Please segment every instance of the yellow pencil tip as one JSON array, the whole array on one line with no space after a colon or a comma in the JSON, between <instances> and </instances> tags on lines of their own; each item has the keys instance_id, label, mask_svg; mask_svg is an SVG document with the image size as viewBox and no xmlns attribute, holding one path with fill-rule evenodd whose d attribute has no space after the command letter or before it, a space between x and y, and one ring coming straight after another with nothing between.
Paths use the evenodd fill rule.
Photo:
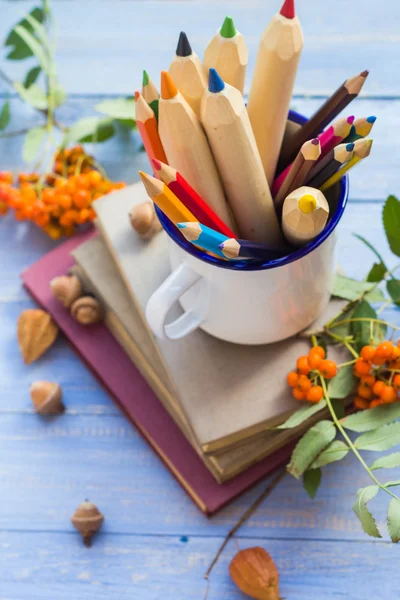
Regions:
<instances>
[{"instance_id":1,"label":"yellow pencil tip","mask_svg":"<svg viewBox=\"0 0 400 600\"><path fill-rule=\"evenodd\" d=\"M298 204L299 208L303 213L308 214L312 212L316 209L317 205L317 203L316 199L313 195L309 194L306 194L299 198Z\"/></svg>"},{"instance_id":2,"label":"yellow pencil tip","mask_svg":"<svg viewBox=\"0 0 400 600\"><path fill-rule=\"evenodd\" d=\"M166 71L161 71L161 97L164 99L170 99L174 98L177 94L178 90L170 74Z\"/></svg>"}]
</instances>

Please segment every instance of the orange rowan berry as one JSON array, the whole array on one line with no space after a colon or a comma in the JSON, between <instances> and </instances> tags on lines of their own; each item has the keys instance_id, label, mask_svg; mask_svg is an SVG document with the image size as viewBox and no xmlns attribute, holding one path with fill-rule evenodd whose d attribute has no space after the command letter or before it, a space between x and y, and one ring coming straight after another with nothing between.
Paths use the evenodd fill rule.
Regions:
<instances>
[{"instance_id":1,"label":"orange rowan berry","mask_svg":"<svg viewBox=\"0 0 400 600\"><path fill-rule=\"evenodd\" d=\"M60 216L59 222L62 227L69 227L73 225L78 222L79 213L75 210L72 209L65 212L65 213Z\"/></svg>"},{"instance_id":2,"label":"orange rowan berry","mask_svg":"<svg viewBox=\"0 0 400 600\"><path fill-rule=\"evenodd\" d=\"M372 364L374 367L383 365L388 361L386 360L389 360L382 356L380 356L375 353L374 359L373 359Z\"/></svg>"},{"instance_id":3,"label":"orange rowan berry","mask_svg":"<svg viewBox=\"0 0 400 600\"><path fill-rule=\"evenodd\" d=\"M302 374L303 375L300 375L298 379L295 387L299 390L306 393L310 390L311 386L312 385L310 380L307 376Z\"/></svg>"},{"instance_id":4,"label":"orange rowan berry","mask_svg":"<svg viewBox=\"0 0 400 600\"><path fill-rule=\"evenodd\" d=\"M395 361L400 358L400 347L398 346L393 346L393 352L392 350L391 360L394 361Z\"/></svg>"},{"instance_id":5,"label":"orange rowan berry","mask_svg":"<svg viewBox=\"0 0 400 600\"><path fill-rule=\"evenodd\" d=\"M364 399L369 399L372 397L373 393L372 389L369 387L361 385L359 385L358 388L357 392L359 396L360 397Z\"/></svg>"},{"instance_id":6,"label":"orange rowan berry","mask_svg":"<svg viewBox=\"0 0 400 600\"><path fill-rule=\"evenodd\" d=\"M380 399L376 399L372 401L371 402L369 406L371 408L381 405L385 403Z\"/></svg>"},{"instance_id":7,"label":"orange rowan berry","mask_svg":"<svg viewBox=\"0 0 400 600\"><path fill-rule=\"evenodd\" d=\"M94 201L103 196L105 194L101 193L103 192L95 191L93 195L93 201Z\"/></svg>"},{"instance_id":8,"label":"orange rowan berry","mask_svg":"<svg viewBox=\"0 0 400 600\"><path fill-rule=\"evenodd\" d=\"M61 189L65 187L67 183L67 178L63 177L59 177L57 178L56 178L54 186L57 189Z\"/></svg>"},{"instance_id":9,"label":"orange rowan berry","mask_svg":"<svg viewBox=\"0 0 400 600\"><path fill-rule=\"evenodd\" d=\"M376 350L374 346L370 345L368 345L363 347L360 353L360 355L364 360L368 361L372 361L375 355Z\"/></svg>"},{"instance_id":10,"label":"orange rowan berry","mask_svg":"<svg viewBox=\"0 0 400 600\"><path fill-rule=\"evenodd\" d=\"M0 171L0 181L3 182L11 184L13 181L13 175L11 171Z\"/></svg>"},{"instance_id":11,"label":"orange rowan berry","mask_svg":"<svg viewBox=\"0 0 400 600\"><path fill-rule=\"evenodd\" d=\"M89 174L88 175L88 179L92 187L96 187L102 180L102 176L100 172L96 170L91 170Z\"/></svg>"},{"instance_id":12,"label":"orange rowan berry","mask_svg":"<svg viewBox=\"0 0 400 600\"><path fill-rule=\"evenodd\" d=\"M308 359L308 356L302 356L297 359L296 366L300 374L307 375L309 374L311 370Z\"/></svg>"},{"instance_id":13,"label":"orange rowan berry","mask_svg":"<svg viewBox=\"0 0 400 600\"><path fill-rule=\"evenodd\" d=\"M35 224L40 227L44 227L49 224L50 218L48 214L42 214L44 213L37 215L34 220Z\"/></svg>"},{"instance_id":14,"label":"orange rowan berry","mask_svg":"<svg viewBox=\"0 0 400 600\"><path fill-rule=\"evenodd\" d=\"M385 403L391 403L397 400L397 395L396 391L393 386L389 385L385 385L381 391L380 394L380 399Z\"/></svg>"},{"instance_id":15,"label":"orange rowan berry","mask_svg":"<svg viewBox=\"0 0 400 600\"><path fill-rule=\"evenodd\" d=\"M385 385L385 384L383 381L379 380L373 385L373 392L376 396L380 396L380 394L383 389Z\"/></svg>"},{"instance_id":16,"label":"orange rowan berry","mask_svg":"<svg viewBox=\"0 0 400 600\"><path fill-rule=\"evenodd\" d=\"M95 220L96 216L97 216L95 212L91 207L89 210L89 220L91 221Z\"/></svg>"},{"instance_id":17,"label":"orange rowan berry","mask_svg":"<svg viewBox=\"0 0 400 600\"><path fill-rule=\"evenodd\" d=\"M54 189L50 187L44 187L42 191L42 201L46 204L53 204L55 200L55 193L56 195L55 189Z\"/></svg>"},{"instance_id":18,"label":"orange rowan berry","mask_svg":"<svg viewBox=\"0 0 400 600\"><path fill-rule=\"evenodd\" d=\"M67 167L67 172L68 176L73 176L75 174L76 166L73 164L72 164Z\"/></svg>"},{"instance_id":19,"label":"orange rowan berry","mask_svg":"<svg viewBox=\"0 0 400 600\"><path fill-rule=\"evenodd\" d=\"M390 358L392 354L393 350L393 346L392 342L388 341L380 343L377 347L375 354L375 358L383 358L386 360Z\"/></svg>"},{"instance_id":20,"label":"orange rowan berry","mask_svg":"<svg viewBox=\"0 0 400 600\"><path fill-rule=\"evenodd\" d=\"M64 162L61 160L56 160L53 167L53 172L59 175L63 175L64 173Z\"/></svg>"},{"instance_id":21,"label":"orange rowan berry","mask_svg":"<svg viewBox=\"0 0 400 600\"><path fill-rule=\"evenodd\" d=\"M370 374L369 375L365 375L361 377L361 379L360 384L371 389L373 389L373 387L376 381L376 377L374 375Z\"/></svg>"},{"instance_id":22,"label":"orange rowan berry","mask_svg":"<svg viewBox=\"0 0 400 600\"><path fill-rule=\"evenodd\" d=\"M90 219L90 212L88 209L84 208L79 212L78 221L79 224L83 224L89 221Z\"/></svg>"},{"instance_id":23,"label":"orange rowan berry","mask_svg":"<svg viewBox=\"0 0 400 600\"><path fill-rule=\"evenodd\" d=\"M287 375L287 382L290 387L295 387L299 378L299 376L297 372L293 371Z\"/></svg>"},{"instance_id":24,"label":"orange rowan berry","mask_svg":"<svg viewBox=\"0 0 400 600\"><path fill-rule=\"evenodd\" d=\"M400 374L396 374L393 380L393 384L396 389L400 389Z\"/></svg>"},{"instance_id":25,"label":"orange rowan berry","mask_svg":"<svg viewBox=\"0 0 400 600\"><path fill-rule=\"evenodd\" d=\"M38 182L40 177L38 173L20 173L18 176L18 181L20 184L27 183L34 183Z\"/></svg>"},{"instance_id":26,"label":"orange rowan berry","mask_svg":"<svg viewBox=\"0 0 400 600\"><path fill-rule=\"evenodd\" d=\"M124 182L114 182L116 183L112 184L112 189L117 190L122 189L126 187L126 183Z\"/></svg>"},{"instance_id":27,"label":"orange rowan berry","mask_svg":"<svg viewBox=\"0 0 400 600\"><path fill-rule=\"evenodd\" d=\"M60 193L56 195L56 200L60 207L64 210L69 210L72 206L72 200L71 196L65 193Z\"/></svg>"},{"instance_id":28,"label":"orange rowan berry","mask_svg":"<svg viewBox=\"0 0 400 600\"><path fill-rule=\"evenodd\" d=\"M330 379L336 376L337 370L337 366L335 362L331 360L326 359L321 362L321 363L319 367L319 371L322 376L327 379Z\"/></svg>"},{"instance_id":29,"label":"orange rowan berry","mask_svg":"<svg viewBox=\"0 0 400 600\"><path fill-rule=\"evenodd\" d=\"M62 229L58 226L52 223L49 223L48 225L44 227L44 230L49 236L51 238L54 240L59 240L62 236Z\"/></svg>"},{"instance_id":30,"label":"orange rowan berry","mask_svg":"<svg viewBox=\"0 0 400 600\"><path fill-rule=\"evenodd\" d=\"M308 356L310 368L314 370L318 368L320 364L325 357L325 353L324 349L320 346L316 346L312 348L311 348Z\"/></svg>"},{"instance_id":31,"label":"orange rowan berry","mask_svg":"<svg viewBox=\"0 0 400 600\"><path fill-rule=\"evenodd\" d=\"M372 365L364 359L361 358L356 361L354 369L355 369L355 374L359 376L360 377L364 375L368 375L371 371L372 369Z\"/></svg>"},{"instance_id":32,"label":"orange rowan berry","mask_svg":"<svg viewBox=\"0 0 400 600\"><path fill-rule=\"evenodd\" d=\"M304 392L296 388L295 387L292 391L292 393L295 399L300 400L305 400L306 398L306 392Z\"/></svg>"},{"instance_id":33,"label":"orange rowan berry","mask_svg":"<svg viewBox=\"0 0 400 600\"><path fill-rule=\"evenodd\" d=\"M88 179L88 175L86 174L79 174L75 179L76 188L77 190L81 189L85 190L89 187L90 183Z\"/></svg>"},{"instance_id":34,"label":"orange rowan berry","mask_svg":"<svg viewBox=\"0 0 400 600\"><path fill-rule=\"evenodd\" d=\"M307 393L306 400L313 403L317 403L321 401L324 395L323 389L320 385L316 385L311 387Z\"/></svg>"},{"instance_id":35,"label":"orange rowan berry","mask_svg":"<svg viewBox=\"0 0 400 600\"><path fill-rule=\"evenodd\" d=\"M355 397L354 402L355 407L361 410L364 410L370 407L370 403L365 399L360 397Z\"/></svg>"},{"instance_id":36,"label":"orange rowan berry","mask_svg":"<svg viewBox=\"0 0 400 600\"><path fill-rule=\"evenodd\" d=\"M85 189L78 189L75 193L73 197L73 201L75 206L80 209L84 209L89 207L91 202L91 195L89 191Z\"/></svg>"}]
</instances>

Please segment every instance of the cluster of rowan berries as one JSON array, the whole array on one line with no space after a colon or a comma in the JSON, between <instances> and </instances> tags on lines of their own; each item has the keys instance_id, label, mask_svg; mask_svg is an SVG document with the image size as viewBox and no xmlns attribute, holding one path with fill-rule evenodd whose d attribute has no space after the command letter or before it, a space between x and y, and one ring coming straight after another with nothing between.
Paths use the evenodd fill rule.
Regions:
<instances>
[{"instance_id":1,"label":"cluster of rowan berries","mask_svg":"<svg viewBox=\"0 0 400 600\"><path fill-rule=\"evenodd\" d=\"M356 397L354 402L356 407L360 409L372 408L378 405L392 403L400 399L400 345L395 346L391 341L386 341L381 343L376 347L369 345L363 347L360 354L360 358L356 362L354 368L354 373L360 380Z\"/></svg>"},{"instance_id":2,"label":"cluster of rowan berries","mask_svg":"<svg viewBox=\"0 0 400 600\"><path fill-rule=\"evenodd\" d=\"M30 220L40 227L53 239L73 235L78 227L93 220L95 215L92 205L96 199L110 192L125 186L123 182L111 182L95 168L92 157L86 155L81 145L61 150L56 154L52 172L43 177L36 173L22 173L18 175L16 184L14 185L12 172L0 171L0 214L6 214L10 208L15 210L15 218L20 221Z\"/></svg>"},{"instance_id":3,"label":"cluster of rowan berries","mask_svg":"<svg viewBox=\"0 0 400 600\"><path fill-rule=\"evenodd\" d=\"M321 375L325 379L330 379L336 376L337 370L337 366L335 362L325 358L325 350L320 346L315 346L309 350L308 356L305 355L298 358L296 365L296 370L289 373L287 377L287 381L292 390L293 396L298 400L305 400L309 402L317 403L324 398L324 392L322 386L315 383Z\"/></svg>"}]
</instances>

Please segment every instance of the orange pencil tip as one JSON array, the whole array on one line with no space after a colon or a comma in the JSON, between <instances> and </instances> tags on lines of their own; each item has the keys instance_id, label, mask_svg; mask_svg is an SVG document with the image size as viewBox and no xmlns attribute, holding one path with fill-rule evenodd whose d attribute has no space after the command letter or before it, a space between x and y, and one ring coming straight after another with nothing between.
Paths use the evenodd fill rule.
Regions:
<instances>
[{"instance_id":1,"label":"orange pencil tip","mask_svg":"<svg viewBox=\"0 0 400 600\"><path fill-rule=\"evenodd\" d=\"M283 5L280 11L280 14L286 18L291 19L295 18L295 11L294 0L285 0Z\"/></svg>"},{"instance_id":2,"label":"orange pencil tip","mask_svg":"<svg viewBox=\"0 0 400 600\"><path fill-rule=\"evenodd\" d=\"M164 99L170 99L174 98L177 94L178 90L170 74L166 71L161 71L161 97Z\"/></svg>"},{"instance_id":3,"label":"orange pencil tip","mask_svg":"<svg viewBox=\"0 0 400 600\"><path fill-rule=\"evenodd\" d=\"M152 161L152 163L154 167L157 171L161 170L162 164L158 159L153 158Z\"/></svg>"},{"instance_id":4,"label":"orange pencil tip","mask_svg":"<svg viewBox=\"0 0 400 600\"><path fill-rule=\"evenodd\" d=\"M134 96L136 101L138 100L140 96L140 92L139 91L135 91Z\"/></svg>"}]
</instances>

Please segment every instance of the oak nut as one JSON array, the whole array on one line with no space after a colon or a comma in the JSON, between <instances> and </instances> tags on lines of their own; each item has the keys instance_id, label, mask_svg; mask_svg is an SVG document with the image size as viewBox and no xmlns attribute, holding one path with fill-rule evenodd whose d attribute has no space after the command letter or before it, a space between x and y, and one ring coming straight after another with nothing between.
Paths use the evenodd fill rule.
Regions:
<instances>
[{"instance_id":1,"label":"oak nut","mask_svg":"<svg viewBox=\"0 0 400 600\"><path fill-rule=\"evenodd\" d=\"M50 287L56 299L62 303L64 307L69 308L82 294L82 286L77 276L73 275L64 275L53 278L50 283Z\"/></svg>"},{"instance_id":2,"label":"oak nut","mask_svg":"<svg viewBox=\"0 0 400 600\"><path fill-rule=\"evenodd\" d=\"M71 307L71 314L74 319L78 322L83 325L89 325L94 324L100 322L103 318L103 312L102 308L100 304L94 297L88 296L82 296L73 303Z\"/></svg>"},{"instance_id":3,"label":"oak nut","mask_svg":"<svg viewBox=\"0 0 400 600\"><path fill-rule=\"evenodd\" d=\"M239 551L232 560L229 567L229 572L232 580L241 591L248 596L257 600L280 600L279 587L279 576L277 568L269 553L260 547L253 547Z\"/></svg>"},{"instance_id":4,"label":"oak nut","mask_svg":"<svg viewBox=\"0 0 400 600\"><path fill-rule=\"evenodd\" d=\"M90 547L92 543L92 537L101 527L104 521L104 517L97 507L86 499L84 502L79 505L71 519L73 526L79 531L82 536L85 546Z\"/></svg>"},{"instance_id":5,"label":"oak nut","mask_svg":"<svg viewBox=\"0 0 400 600\"><path fill-rule=\"evenodd\" d=\"M37 413L42 415L61 414L65 409L62 399L62 392L61 387L57 383L45 381L36 381L31 384L30 389L30 394L34 408Z\"/></svg>"},{"instance_id":6,"label":"oak nut","mask_svg":"<svg viewBox=\"0 0 400 600\"><path fill-rule=\"evenodd\" d=\"M161 231L162 227L155 211L153 202L146 201L133 207L129 214L130 221L132 226L139 235L144 239L149 239L158 232Z\"/></svg>"}]
</instances>

